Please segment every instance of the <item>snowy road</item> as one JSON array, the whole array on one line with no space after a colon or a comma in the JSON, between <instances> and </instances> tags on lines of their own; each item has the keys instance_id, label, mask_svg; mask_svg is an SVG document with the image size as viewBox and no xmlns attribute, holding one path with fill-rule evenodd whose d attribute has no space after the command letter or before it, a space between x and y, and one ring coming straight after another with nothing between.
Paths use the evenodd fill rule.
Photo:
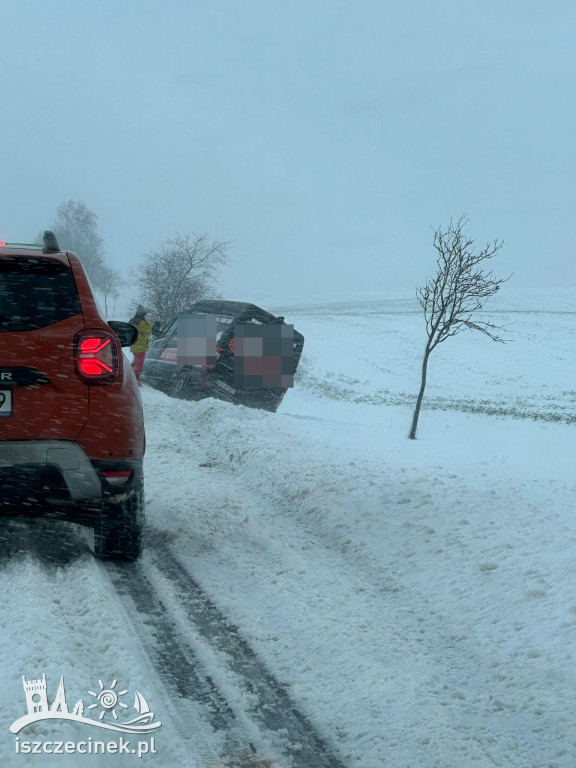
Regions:
<instances>
[{"instance_id":1,"label":"snowy road","mask_svg":"<svg viewBox=\"0 0 576 768\"><path fill-rule=\"evenodd\" d=\"M430 372L429 409L422 413L419 441L407 441L410 393L416 391L421 319L405 305L393 305L381 314L366 304L294 309L294 322L307 338L300 381L275 415L210 401L186 404L144 387L147 428L146 487L149 530L143 559L136 565L102 564L91 557L86 536L73 526L9 522L1 532L1 626L0 761L2 765L138 765L214 767L460 768L464 765L573 768L576 763L576 587L573 458L575 399L571 339L576 331L576 314L567 312L514 312L514 344L500 346L471 336L442 351ZM40 678L45 671L52 699L62 675L75 700L103 680L141 691L163 725L156 738L158 754L43 758L16 753L9 724L26 712L21 678ZM28 727L21 737L80 740L87 726L49 721Z\"/></svg>"},{"instance_id":2,"label":"snowy road","mask_svg":"<svg viewBox=\"0 0 576 768\"><path fill-rule=\"evenodd\" d=\"M268 766L271 754L276 756L274 765L342 767L289 698L284 687L277 682L247 644L173 554L164 534L149 530L146 553L138 564L100 564L92 559L83 536L70 525L66 536L43 523L10 523L3 528L2 560L16 578L21 575L24 566L31 589L23 622L40 643L46 634L55 637L54 647L62 647L71 631L76 635L64 673L69 688L76 676L67 669L75 654L92 643L96 654L102 654L109 677L121 677L116 670L122 665L124 682L132 665L148 687L153 684L156 704L171 721L171 751L161 750L155 764L226 766ZM18 563L24 550L32 551L37 562ZM45 727L35 726L29 738L42 738ZM132 660L123 667L118 656L129 654ZM110 642L112 633L116 638L108 649L102 646ZM49 611L38 612L38 601ZM70 731L61 739L75 739ZM24 764L24 756L18 755L18 764ZM63 579L69 580L61 595ZM285 764L282 753L291 758ZM218 733L216 747L212 734ZM266 760L258 755L264 749Z\"/></svg>"},{"instance_id":3,"label":"snowy road","mask_svg":"<svg viewBox=\"0 0 576 768\"><path fill-rule=\"evenodd\" d=\"M226 734L228 761L238 765L255 765L259 751L249 739L249 720L253 721L264 734L269 733L280 749L288 755L294 768L306 768L311 765L329 768L342 768L342 763L333 756L318 737L309 722L300 714L282 686L271 675L234 626L224 616L177 559L159 534L151 531L148 541L149 559L137 565L118 565L112 568L112 580L119 594L129 596L138 617L144 615L150 618L155 628L155 638L149 638L146 649L167 689L180 698L202 706L213 729ZM241 709L245 723L240 721L215 683L215 679L221 681L220 687L237 701L240 696L245 700ZM251 756L241 758L242 743L249 747L244 751Z\"/></svg>"}]
</instances>

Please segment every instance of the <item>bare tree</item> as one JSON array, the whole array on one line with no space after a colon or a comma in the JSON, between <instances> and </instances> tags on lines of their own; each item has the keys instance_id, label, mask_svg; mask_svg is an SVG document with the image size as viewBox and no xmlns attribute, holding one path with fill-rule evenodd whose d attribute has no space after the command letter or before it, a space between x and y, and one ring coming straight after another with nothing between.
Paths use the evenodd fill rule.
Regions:
<instances>
[{"instance_id":1,"label":"bare tree","mask_svg":"<svg viewBox=\"0 0 576 768\"><path fill-rule=\"evenodd\" d=\"M107 266L103 266L100 272L100 290L104 299L105 314L107 318L109 314L109 300L113 301L112 313L115 311L116 301L119 297L121 288L125 283L119 272Z\"/></svg>"},{"instance_id":2,"label":"bare tree","mask_svg":"<svg viewBox=\"0 0 576 768\"><path fill-rule=\"evenodd\" d=\"M97 232L97 226L98 216L82 202L69 200L57 208L57 219L52 228L55 233L62 248L72 251L80 258L93 286L97 291L102 291L102 285L107 268L105 262L103 254L103 240Z\"/></svg>"},{"instance_id":3,"label":"bare tree","mask_svg":"<svg viewBox=\"0 0 576 768\"><path fill-rule=\"evenodd\" d=\"M218 240L211 240L207 234L178 234L173 238L165 241L158 250L147 254L143 264L135 271L135 279L138 285L138 302L147 308L149 317L163 327L178 314L200 299L213 297L215 292L213 287L218 270L229 260L226 251L228 244Z\"/></svg>"},{"instance_id":4,"label":"bare tree","mask_svg":"<svg viewBox=\"0 0 576 768\"><path fill-rule=\"evenodd\" d=\"M425 390L429 356L440 343L466 329L481 331L494 341L504 342L502 327L474 318L475 313L482 309L487 299L494 295L509 278L496 279L491 271L486 271L481 265L491 259L501 250L503 242L496 239L477 253L473 252L475 241L465 236L464 229L469 222L464 214L455 223L452 219L447 227L434 230L434 247L437 252L437 267L435 276L427 280L425 285L417 289L417 295L425 316L427 337L422 365L420 389L416 403L409 438L416 439L419 414Z\"/></svg>"}]
</instances>

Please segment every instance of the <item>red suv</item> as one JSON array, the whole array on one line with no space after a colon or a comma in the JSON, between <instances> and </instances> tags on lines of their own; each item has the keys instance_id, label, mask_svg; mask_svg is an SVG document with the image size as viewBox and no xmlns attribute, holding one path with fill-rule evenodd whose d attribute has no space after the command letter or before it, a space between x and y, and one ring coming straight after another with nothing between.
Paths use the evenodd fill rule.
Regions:
<instances>
[{"instance_id":1,"label":"red suv","mask_svg":"<svg viewBox=\"0 0 576 768\"><path fill-rule=\"evenodd\" d=\"M43 246L0 243L0 516L46 516L94 527L95 555L133 560L140 554L144 516L143 463L145 440L141 399L135 376L120 347L130 345L136 339L137 329L126 323L104 321L100 314L84 270L76 254L61 251L54 234L46 231Z\"/></svg>"}]
</instances>

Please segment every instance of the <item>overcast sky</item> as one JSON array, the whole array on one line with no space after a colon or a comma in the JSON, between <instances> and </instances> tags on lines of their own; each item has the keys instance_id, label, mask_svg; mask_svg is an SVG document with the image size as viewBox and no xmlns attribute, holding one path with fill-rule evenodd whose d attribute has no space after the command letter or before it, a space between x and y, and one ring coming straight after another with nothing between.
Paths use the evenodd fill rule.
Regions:
<instances>
[{"instance_id":1,"label":"overcast sky","mask_svg":"<svg viewBox=\"0 0 576 768\"><path fill-rule=\"evenodd\" d=\"M127 271L146 252L177 232L205 232L231 242L232 261L220 284L226 297L274 301L285 296L340 296L365 290L410 291L433 270L432 229L466 211L470 219L469 232L481 243L499 236L506 243L493 268L502 275L513 271L515 287L576 286L576 4L569 0L162 0L0 0L1 143L2 201L0 208L0 239L27 240L54 221L58 205L67 199L81 200L97 213L109 261Z\"/></svg>"}]
</instances>

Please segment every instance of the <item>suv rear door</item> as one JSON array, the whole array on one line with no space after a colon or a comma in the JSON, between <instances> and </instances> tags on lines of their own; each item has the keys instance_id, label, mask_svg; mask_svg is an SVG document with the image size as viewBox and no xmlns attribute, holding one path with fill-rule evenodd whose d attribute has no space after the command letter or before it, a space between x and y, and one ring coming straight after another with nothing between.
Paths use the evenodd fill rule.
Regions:
<instances>
[{"instance_id":1,"label":"suv rear door","mask_svg":"<svg viewBox=\"0 0 576 768\"><path fill-rule=\"evenodd\" d=\"M47 256L39 252L38 256L10 254L4 249L0 256L0 440L76 439L88 418L88 386L76 376L74 357L74 338L76 333L84 329L84 319L74 277L66 256Z\"/></svg>"}]
</instances>

